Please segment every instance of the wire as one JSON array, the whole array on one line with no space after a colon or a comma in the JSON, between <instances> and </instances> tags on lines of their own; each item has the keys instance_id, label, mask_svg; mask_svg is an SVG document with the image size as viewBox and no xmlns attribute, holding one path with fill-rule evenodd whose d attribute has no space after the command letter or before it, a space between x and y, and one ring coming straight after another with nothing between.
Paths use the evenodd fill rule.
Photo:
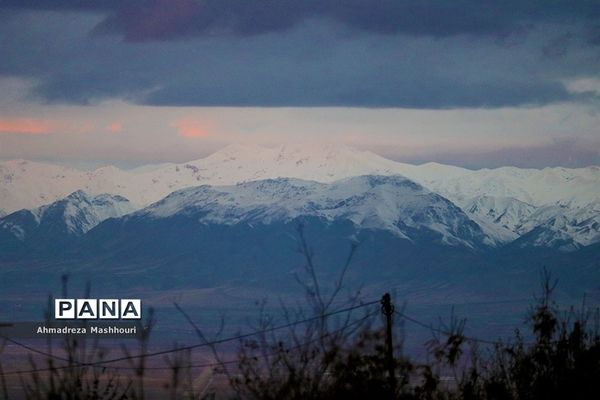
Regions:
<instances>
[{"instance_id":1,"label":"wire","mask_svg":"<svg viewBox=\"0 0 600 400\"><path fill-rule=\"evenodd\" d=\"M293 346L286 350L286 352L297 350L303 347L311 344L330 336L334 335L343 331L351 326L361 323L374 316L379 311L375 311L338 329L297 345ZM229 360L227 361L223 361L205 364L190 364L184 367L191 368L200 368L218 366L226 364L238 363L240 360ZM160 370L171 369L171 367L145 367L146 369L153 370ZM114 367L120 369L136 369L133 367ZM277 354L277 352L273 352L266 355L269 357Z\"/></svg>"},{"instance_id":2,"label":"wire","mask_svg":"<svg viewBox=\"0 0 600 400\"><path fill-rule=\"evenodd\" d=\"M446 336L453 336L458 334L442 329L433 327L433 326L420 321L404 313L399 311L395 311L395 315L396 314L414 324L438 333L442 334ZM503 343L499 341L495 341L469 336L463 335L459 335L463 338L468 341L476 342L485 344L494 345L502 345Z\"/></svg>"},{"instance_id":3,"label":"wire","mask_svg":"<svg viewBox=\"0 0 600 400\"><path fill-rule=\"evenodd\" d=\"M69 362L70 360L66 358L62 357L49 353L43 351L27 345L23 343L18 342L10 338L0 335L0 339L1 338L8 342L23 348L31 352L45 356L49 358L50 358L62 361Z\"/></svg>"},{"instance_id":4,"label":"wire","mask_svg":"<svg viewBox=\"0 0 600 400\"><path fill-rule=\"evenodd\" d=\"M265 333L267 333L305 323L332 316L338 314L352 311L353 310L379 303L379 300L378 300L349 307L328 313L323 314L299 321L296 321L262 330L227 338L219 339L209 342L198 343L198 344L181 347L174 349L159 351L151 353L146 353L130 356L126 356L103 361L102 364L112 363L127 360L152 357L180 351L189 350L197 348L211 346L254 336ZM85 365L100 364L98 363L89 363Z\"/></svg>"},{"instance_id":5,"label":"wire","mask_svg":"<svg viewBox=\"0 0 600 400\"><path fill-rule=\"evenodd\" d=\"M26 370L3 372L0 376L14 375L16 374L41 372L53 370L66 369L74 367L90 367L120 369L127 369L124 367L112 367L105 364L109 364L128 360L153 357L172 353L220 344L243 339L261 334L267 333L301 324L310 322L342 313L349 312L361 308L377 304L381 301L379 300L372 301L326 313L302 320L272 327L265 329L231 337L176 348L172 349L134 355L120 357L101 361L86 363L75 363L71 365ZM68 362L72 361L34 348L6 337L0 335L6 340L16 345L35 353L43 355L50 358Z\"/></svg>"}]
</instances>

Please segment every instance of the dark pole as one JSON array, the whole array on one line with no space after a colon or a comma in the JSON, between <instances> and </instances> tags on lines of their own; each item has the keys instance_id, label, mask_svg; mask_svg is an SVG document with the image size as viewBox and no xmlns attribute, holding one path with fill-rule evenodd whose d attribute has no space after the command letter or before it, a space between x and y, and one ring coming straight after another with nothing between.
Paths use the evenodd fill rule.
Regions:
<instances>
[{"instance_id":1,"label":"dark pole","mask_svg":"<svg viewBox=\"0 0 600 400\"><path fill-rule=\"evenodd\" d=\"M381 309L386 318L386 351L388 371L388 382L390 387L391 399L395 398L396 387L395 362L393 353L392 334L392 315L394 311L394 307L391 303L391 297L389 293L385 293L382 298L381 303Z\"/></svg>"}]
</instances>

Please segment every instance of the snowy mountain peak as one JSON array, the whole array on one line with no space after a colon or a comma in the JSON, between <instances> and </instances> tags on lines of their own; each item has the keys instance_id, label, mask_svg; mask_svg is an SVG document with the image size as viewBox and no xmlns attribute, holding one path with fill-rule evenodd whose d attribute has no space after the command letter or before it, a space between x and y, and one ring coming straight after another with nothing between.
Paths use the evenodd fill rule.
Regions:
<instances>
[{"instance_id":1,"label":"snowy mountain peak","mask_svg":"<svg viewBox=\"0 0 600 400\"><path fill-rule=\"evenodd\" d=\"M66 196L64 200L74 202L83 202L87 201L88 202L90 201L90 197L87 193L82 190L77 190L67 196Z\"/></svg>"},{"instance_id":2,"label":"snowy mountain peak","mask_svg":"<svg viewBox=\"0 0 600 400\"><path fill-rule=\"evenodd\" d=\"M220 166L219 174L212 176L222 182L210 182L215 183L233 184L241 181L285 177L292 177L323 182L328 182L345 177L376 173L392 173L391 168L395 163L370 152L357 150L341 145L312 146L298 145L284 145L277 147L265 147L254 145L241 145L237 144L228 146L205 158L187 163L206 171L214 171Z\"/></svg>"},{"instance_id":3,"label":"snowy mountain peak","mask_svg":"<svg viewBox=\"0 0 600 400\"><path fill-rule=\"evenodd\" d=\"M80 236L106 219L119 217L134 211L135 207L124 197L106 194L91 196L83 191L79 190L70 194L65 198L50 204L30 210L21 210L0 218L0 230L13 236L22 241L31 236L42 233Z\"/></svg>"}]
</instances>

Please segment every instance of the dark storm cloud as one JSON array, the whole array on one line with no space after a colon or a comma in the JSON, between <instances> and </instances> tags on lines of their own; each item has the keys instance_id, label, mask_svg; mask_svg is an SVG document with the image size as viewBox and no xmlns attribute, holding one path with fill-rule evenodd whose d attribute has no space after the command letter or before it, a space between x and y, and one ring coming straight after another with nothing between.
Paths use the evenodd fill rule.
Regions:
<instances>
[{"instance_id":1,"label":"dark storm cloud","mask_svg":"<svg viewBox=\"0 0 600 400\"><path fill-rule=\"evenodd\" d=\"M9 0L2 3L2 7L27 9L104 11L107 15L105 19L99 23L94 32L111 32L123 34L125 39L134 41L165 40L188 36L230 34L245 36L290 29L306 19L321 18L340 23L354 29L377 33L445 36L461 34L482 35L506 35L539 22L549 22L568 19L593 21L600 17L600 3L594 0L535 0L531 1L515 0L496 1L490 0L381 0L377 1L357 0L154 0L107 1L61 0L53 1Z\"/></svg>"},{"instance_id":2,"label":"dark storm cloud","mask_svg":"<svg viewBox=\"0 0 600 400\"><path fill-rule=\"evenodd\" d=\"M464 33L473 34L505 34L516 28L521 21L502 18L507 10L502 7L493 6L485 10L478 2L462 6L451 2L387 1L372 2L351 0L344 1L284 0L273 1L217 0L196 1L192 0L153 0L142 7L127 6L114 11L95 28L95 33L122 33L125 40L138 41L165 40L188 36L204 36L228 34L238 36L247 36L288 30L309 19L322 19L343 24L351 29L384 34L405 33L417 35L445 36Z\"/></svg>"},{"instance_id":3,"label":"dark storm cloud","mask_svg":"<svg viewBox=\"0 0 600 400\"><path fill-rule=\"evenodd\" d=\"M33 94L44 101L86 104L105 99L123 98L137 103L159 105L325 106L394 107L421 108L495 107L545 104L568 101L587 101L597 95L593 92L575 94L567 90L563 82L579 78L598 78L600 1L411 1L250 0L52 1L6 0L0 4L0 75L31 79L36 85Z\"/></svg>"},{"instance_id":4,"label":"dark storm cloud","mask_svg":"<svg viewBox=\"0 0 600 400\"><path fill-rule=\"evenodd\" d=\"M518 104L539 105L575 99L562 85L542 82L493 82L466 84L462 82L453 82L432 77L421 81L413 81L400 78L394 81L373 78L371 82L351 85L351 80L330 77L326 83L324 78L321 84L295 91L289 91L284 79L273 81L267 86L260 89L257 85L238 82L233 85L224 85L207 96L205 91L198 91L196 87L182 86L172 86L154 91L145 98L146 104L182 106L191 105L210 106L224 104L235 106L278 106L290 104L297 106L325 106L336 105L340 106L377 107L426 108L440 109L457 107L500 107ZM310 81L318 81L319 77L314 76Z\"/></svg>"}]
</instances>

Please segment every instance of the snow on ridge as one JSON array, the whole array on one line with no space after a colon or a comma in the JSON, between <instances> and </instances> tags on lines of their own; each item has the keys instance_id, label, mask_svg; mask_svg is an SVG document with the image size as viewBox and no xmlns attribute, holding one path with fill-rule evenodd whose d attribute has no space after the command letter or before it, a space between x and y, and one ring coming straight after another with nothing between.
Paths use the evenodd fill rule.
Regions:
<instances>
[{"instance_id":1,"label":"snow on ridge","mask_svg":"<svg viewBox=\"0 0 600 400\"><path fill-rule=\"evenodd\" d=\"M485 234L459 208L444 198L401 176L384 176L368 175L343 179L330 183L323 183L292 178L269 179L224 186L202 186L176 191L160 201L131 215L155 218L165 218L180 214L192 214L203 223L225 224L234 225L242 222L267 224L277 221L289 221L295 218L308 216L322 218L329 221L344 219L363 229L386 229L400 237L410 240L416 230L425 229L439 233L442 243L472 247L486 241Z\"/></svg>"},{"instance_id":2,"label":"snow on ridge","mask_svg":"<svg viewBox=\"0 0 600 400\"><path fill-rule=\"evenodd\" d=\"M471 200L463 209L471 215L476 215L511 231L516 232L524 221L535 211L536 207L530 204L511 197L491 196L482 195L484 196L478 196Z\"/></svg>"},{"instance_id":3,"label":"snow on ridge","mask_svg":"<svg viewBox=\"0 0 600 400\"><path fill-rule=\"evenodd\" d=\"M63 214L69 231L75 233L85 233L106 219L119 217L134 211L135 207L125 198L117 195L101 194L95 196L91 196L82 191L76 191L57 203L64 202L64 209Z\"/></svg>"},{"instance_id":4,"label":"snow on ridge","mask_svg":"<svg viewBox=\"0 0 600 400\"><path fill-rule=\"evenodd\" d=\"M529 243L535 246L542 246L557 247L568 251L600 242L600 201L596 201L586 205L573 205L557 203L536 207L512 198L482 196L474 199L464 210L490 235L505 235L506 242L523 237L522 243Z\"/></svg>"},{"instance_id":5,"label":"snow on ridge","mask_svg":"<svg viewBox=\"0 0 600 400\"><path fill-rule=\"evenodd\" d=\"M575 247L587 246L596 243L600 242L600 213L598 210L598 202L592 207L586 207L570 208L564 205L552 205L541 207L534 212L521 228L521 233L524 234L537 230L546 232L543 234L539 234L534 241L534 245L550 245L558 238L571 241Z\"/></svg>"},{"instance_id":6,"label":"snow on ridge","mask_svg":"<svg viewBox=\"0 0 600 400\"><path fill-rule=\"evenodd\" d=\"M78 190L58 201L29 210L25 209L15 212L0 218L0 229L4 229L11 233L20 240L24 240L29 234L28 229L33 229L28 221L34 224L33 230L45 224L51 224L55 226L64 226L67 234L80 235L85 233L106 219L120 217L134 211L135 207L125 198L121 196L108 194L102 194L94 196L88 194L83 191Z\"/></svg>"}]
</instances>

